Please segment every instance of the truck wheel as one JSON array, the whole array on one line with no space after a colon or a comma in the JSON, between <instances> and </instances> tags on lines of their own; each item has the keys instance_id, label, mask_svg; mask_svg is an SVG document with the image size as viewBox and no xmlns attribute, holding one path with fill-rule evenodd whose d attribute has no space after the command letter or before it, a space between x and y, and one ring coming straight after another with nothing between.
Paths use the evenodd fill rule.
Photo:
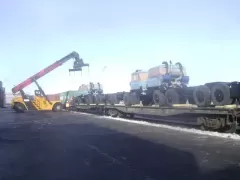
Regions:
<instances>
[{"instance_id":1,"label":"truck wheel","mask_svg":"<svg viewBox=\"0 0 240 180\"><path fill-rule=\"evenodd\" d=\"M104 95L100 94L98 94L92 98L94 98L94 104L98 104L96 105L100 104L103 104L105 100L104 99Z\"/></svg>"},{"instance_id":2,"label":"truck wheel","mask_svg":"<svg viewBox=\"0 0 240 180\"><path fill-rule=\"evenodd\" d=\"M106 95L103 94L99 95L100 100L100 104L104 104L105 102L105 96Z\"/></svg>"},{"instance_id":3,"label":"truck wheel","mask_svg":"<svg viewBox=\"0 0 240 180\"><path fill-rule=\"evenodd\" d=\"M21 103L16 103L15 102L14 107L13 109L18 113L24 113L26 109L24 105Z\"/></svg>"},{"instance_id":4,"label":"truck wheel","mask_svg":"<svg viewBox=\"0 0 240 180\"><path fill-rule=\"evenodd\" d=\"M231 99L230 88L227 84L219 83L217 84L216 84L212 87L211 94L212 100L214 104L215 105L220 106L227 105L231 104L233 100Z\"/></svg>"},{"instance_id":5,"label":"truck wheel","mask_svg":"<svg viewBox=\"0 0 240 180\"><path fill-rule=\"evenodd\" d=\"M203 85L199 86L198 86L194 89L193 93L193 97L194 101L198 107L206 107L210 106L211 102L211 94L210 90L207 86Z\"/></svg>"},{"instance_id":6,"label":"truck wheel","mask_svg":"<svg viewBox=\"0 0 240 180\"><path fill-rule=\"evenodd\" d=\"M189 104L195 104L194 98L192 97L188 97L187 100Z\"/></svg>"},{"instance_id":7,"label":"truck wheel","mask_svg":"<svg viewBox=\"0 0 240 180\"><path fill-rule=\"evenodd\" d=\"M90 95L86 95L85 98L84 96L85 102L87 105L92 104L93 104L93 96L89 94Z\"/></svg>"},{"instance_id":8,"label":"truck wheel","mask_svg":"<svg viewBox=\"0 0 240 180\"><path fill-rule=\"evenodd\" d=\"M125 93L123 97L124 104L127 106L131 106L132 105L131 102L131 97L129 93Z\"/></svg>"},{"instance_id":9,"label":"truck wheel","mask_svg":"<svg viewBox=\"0 0 240 180\"><path fill-rule=\"evenodd\" d=\"M76 104L78 104L78 105L83 103L82 98L83 97L80 96L76 97Z\"/></svg>"},{"instance_id":10,"label":"truck wheel","mask_svg":"<svg viewBox=\"0 0 240 180\"><path fill-rule=\"evenodd\" d=\"M94 104L98 105L99 103L100 105L100 97L97 93L97 95L93 97Z\"/></svg>"},{"instance_id":11,"label":"truck wheel","mask_svg":"<svg viewBox=\"0 0 240 180\"><path fill-rule=\"evenodd\" d=\"M109 96L108 94L108 102L110 105L114 105L113 96L111 93Z\"/></svg>"},{"instance_id":12,"label":"truck wheel","mask_svg":"<svg viewBox=\"0 0 240 180\"><path fill-rule=\"evenodd\" d=\"M168 89L165 93L165 94L167 105L172 106L174 104L179 104L181 99L180 100L180 96L176 89L170 88L172 89Z\"/></svg>"},{"instance_id":13,"label":"truck wheel","mask_svg":"<svg viewBox=\"0 0 240 180\"><path fill-rule=\"evenodd\" d=\"M53 111L55 112L59 112L62 111L63 107L61 103L55 103L53 107Z\"/></svg>"},{"instance_id":14,"label":"truck wheel","mask_svg":"<svg viewBox=\"0 0 240 180\"><path fill-rule=\"evenodd\" d=\"M111 105L118 104L117 98L116 94L111 94L109 95L108 96L108 103Z\"/></svg>"},{"instance_id":15,"label":"truck wheel","mask_svg":"<svg viewBox=\"0 0 240 180\"><path fill-rule=\"evenodd\" d=\"M117 94L113 94L112 97L113 106L115 104L119 104L120 102L118 98Z\"/></svg>"},{"instance_id":16,"label":"truck wheel","mask_svg":"<svg viewBox=\"0 0 240 180\"><path fill-rule=\"evenodd\" d=\"M95 98L95 102L93 103L99 104L103 104L105 100L104 97L105 96L101 94L97 94L94 98Z\"/></svg>"},{"instance_id":17,"label":"truck wheel","mask_svg":"<svg viewBox=\"0 0 240 180\"><path fill-rule=\"evenodd\" d=\"M153 93L153 101L155 105L157 105L162 106L166 104L166 98L162 92L159 91L161 90L155 90Z\"/></svg>"},{"instance_id":18,"label":"truck wheel","mask_svg":"<svg viewBox=\"0 0 240 180\"><path fill-rule=\"evenodd\" d=\"M130 94L131 103L132 105L139 104L140 104L140 98L136 92L134 92Z\"/></svg>"},{"instance_id":19,"label":"truck wheel","mask_svg":"<svg viewBox=\"0 0 240 180\"><path fill-rule=\"evenodd\" d=\"M105 94L104 98L105 102L105 104L110 104L109 101L110 101L110 97L109 94Z\"/></svg>"},{"instance_id":20,"label":"truck wheel","mask_svg":"<svg viewBox=\"0 0 240 180\"><path fill-rule=\"evenodd\" d=\"M146 99L144 99L143 101L142 99L142 104L143 106L147 106L150 105L151 101L150 101Z\"/></svg>"},{"instance_id":21,"label":"truck wheel","mask_svg":"<svg viewBox=\"0 0 240 180\"><path fill-rule=\"evenodd\" d=\"M102 94L101 99L101 104L106 104L106 99L107 101L106 96L105 94L104 94Z\"/></svg>"}]
</instances>

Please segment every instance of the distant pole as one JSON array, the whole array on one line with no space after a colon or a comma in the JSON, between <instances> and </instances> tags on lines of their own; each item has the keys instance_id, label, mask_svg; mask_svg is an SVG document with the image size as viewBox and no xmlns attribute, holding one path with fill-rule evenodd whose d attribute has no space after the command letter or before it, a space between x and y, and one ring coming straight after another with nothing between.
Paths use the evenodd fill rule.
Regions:
<instances>
[{"instance_id":1,"label":"distant pole","mask_svg":"<svg viewBox=\"0 0 240 180\"><path fill-rule=\"evenodd\" d=\"M103 89L106 84L105 83L105 74L104 74L106 69L109 67L105 66L102 68L102 78L100 84L104 85L103 86Z\"/></svg>"}]
</instances>

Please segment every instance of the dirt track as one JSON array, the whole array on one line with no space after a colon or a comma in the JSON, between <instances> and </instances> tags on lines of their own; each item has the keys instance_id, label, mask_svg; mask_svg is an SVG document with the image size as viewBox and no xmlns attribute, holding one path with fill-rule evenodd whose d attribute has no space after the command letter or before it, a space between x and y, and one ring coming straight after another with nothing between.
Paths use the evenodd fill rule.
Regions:
<instances>
[{"instance_id":1,"label":"dirt track","mask_svg":"<svg viewBox=\"0 0 240 180\"><path fill-rule=\"evenodd\" d=\"M89 115L66 113L36 113L30 112L23 114L17 114L5 109L0 111L0 180L12 180L16 179L27 180L63 180L67 179L74 180L98 180L102 179L117 180L128 180L177 179L218 179L240 178L240 141L192 134L162 128L152 127L111 120Z\"/></svg>"}]
</instances>

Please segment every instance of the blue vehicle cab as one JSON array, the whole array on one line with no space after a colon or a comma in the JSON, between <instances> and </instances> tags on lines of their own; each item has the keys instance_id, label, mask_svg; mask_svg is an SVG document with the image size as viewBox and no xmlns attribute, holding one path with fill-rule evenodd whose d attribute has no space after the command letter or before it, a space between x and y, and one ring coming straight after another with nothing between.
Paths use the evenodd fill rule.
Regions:
<instances>
[{"instance_id":1,"label":"blue vehicle cab","mask_svg":"<svg viewBox=\"0 0 240 180\"><path fill-rule=\"evenodd\" d=\"M148 71L138 70L131 74L130 93L125 95L125 100L128 105L137 104L141 101L143 105L148 105L153 104L161 106L175 104L186 103L186 99L183 94L184 89L186 88L188 84L190 79L187 75L185 67L180 63L172 64L172 62L168 63L165 60L161 65L150 68Z\"/></svg>"}]
</instances>

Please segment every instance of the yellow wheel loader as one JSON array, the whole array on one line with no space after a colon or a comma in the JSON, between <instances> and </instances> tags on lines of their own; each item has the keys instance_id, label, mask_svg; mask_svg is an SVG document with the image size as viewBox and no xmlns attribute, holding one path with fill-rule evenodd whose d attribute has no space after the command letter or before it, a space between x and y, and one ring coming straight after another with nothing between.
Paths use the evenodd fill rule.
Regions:
<instances>
[{"instance_id":1,"label":"yellow wheel loader","mask_svg":"<svg viewBox=\"0 0 240 180\"><path fill-rule=\"evenodd\" d=\"M50 101L46 95L45 94L43 90L37 82L37 80L58 67L59 67L72 58L75 59L72 69L69 69L69 72L76 71L82 71L82 67L85 66L89 66L89 64L85 64L81 58L80 58L78 53L74 52L73 52L68 55L57 61L39 72L32 76L13 88L12 89L13 94L15 94L19 91L21 96L13 98L11 104L12 109L13 109L17 112L24 112L29 110L46 111L53 111L57 112L62 110L63 106L61 102L59 101ZM37 86L39 90L35 90L35 94L34 96L28 95L24 93L23 89L29 85L34 82Z\"/></svg>"}]
</instances>

